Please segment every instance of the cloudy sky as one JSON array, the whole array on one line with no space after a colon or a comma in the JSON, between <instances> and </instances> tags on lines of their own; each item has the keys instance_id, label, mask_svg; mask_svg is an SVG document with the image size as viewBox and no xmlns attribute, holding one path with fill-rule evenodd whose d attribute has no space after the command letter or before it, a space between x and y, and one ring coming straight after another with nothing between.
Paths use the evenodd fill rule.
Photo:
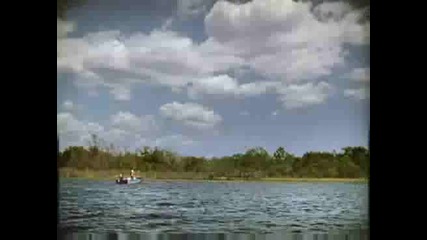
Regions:
<instances>
[{"instance_id":1,"label":"cloudy sky","mask_svg":"<svg viewBox=\"0 0 427 240\"><path fill-rule=\"evenodd\" d=\"M156 146L173 150L185 155L222 156L244 151L249 147L261 146L272 152L281 145L289 152L300 155L308 151L337 151L346 146L367 146L369 125L369 21L362 21L367 9L354 9L344 2L330 2L318 4L288 0L255 0L242 4L219 0L88 0L84 4L69 10L66 20L57 19L57 121L61 150L71 145L87 145L91 134L96 134L104 141L121 149L133 150L145 146Z\"/></svg>"}]
</instances>

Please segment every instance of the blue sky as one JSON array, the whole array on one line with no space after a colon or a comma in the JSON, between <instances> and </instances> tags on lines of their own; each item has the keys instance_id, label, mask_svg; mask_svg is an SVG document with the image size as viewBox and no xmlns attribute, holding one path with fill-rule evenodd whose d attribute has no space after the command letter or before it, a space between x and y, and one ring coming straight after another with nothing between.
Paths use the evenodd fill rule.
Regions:
<instances>
[{"instance_id":1,"label":"blue sky","mask_svg":"<svg viewBox=\"0 0 427 240\"><path fill-rule=\"evenodd\" d=\"M68 11L66 20L58 19L57 90L57 120L61 150L71 145L87 145L91 134L96 134L107 144L112 144L118 148L132 150L146 146L156 146L169 149L185 155L222 156L244 151L249 147L260 146L272 152L281 145L291 153L300 155L308 151L337 151L346 146L367 146L369 125L369 22L360 24L358 20L362 13L341 2L326 3L314 6L290 0L256 0L240 5L224 1L202 0L156 0L144 1L128 0L116 1L110 0L102 1L88 0L85 4Z\"/></svg>"}]
</instances>

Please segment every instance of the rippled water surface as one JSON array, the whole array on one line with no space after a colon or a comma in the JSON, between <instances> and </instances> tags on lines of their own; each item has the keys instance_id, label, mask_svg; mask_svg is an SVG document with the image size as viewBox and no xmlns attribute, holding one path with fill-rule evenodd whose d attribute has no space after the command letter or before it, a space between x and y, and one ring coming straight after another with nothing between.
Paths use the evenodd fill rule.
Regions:
<instances>
[{"instance_id":1,"label":"rippled water surface","mask_svg":"<svg viewBox=\"0 0 427 240\"><path fill-rule=\"evenodd\" d=\"M144 236L182 236L189 234L194 237L215 234L216 238L225 239L232 234L242 234L250 239L255 239L262 235L264 240L278 233L281 237L286 234L310 234L314 236L328 234L337 234L345 237L341 239L366 239L368 227L368 207L367 184L335 183L284 183L220 182L148 182L132 185L117 185L113 182L77 180L60 180L60 229L69 239L95 239L91 234L111 239L140 239ZM112 238L109 234L116 234Z\"/></svg>"}]
</instances>

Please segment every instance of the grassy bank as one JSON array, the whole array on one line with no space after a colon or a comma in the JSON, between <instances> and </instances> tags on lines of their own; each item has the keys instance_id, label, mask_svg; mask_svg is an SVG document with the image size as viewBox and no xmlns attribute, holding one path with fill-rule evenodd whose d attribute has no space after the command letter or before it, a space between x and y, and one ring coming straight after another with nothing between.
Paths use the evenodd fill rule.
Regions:
<instances>
[{"instance_id":1,"label":"grassy bank","mask_svg":"<svg viewBox=\"0 0 427 240\"><path fill-rule=\"evenodd\" d=\"M319 183L323 182L328 183L326 182L333 183L333 182L340 183L368 183L368 180L363 178L286 178L268 178L252 179L234 178L230 178L224 179L226 178L203 179L148 179L154 181L169 181L167 182L174 181L193 181L214 182L267 182L276 183L291 182L300 183L304 182Z\"/></svg>"},{"instance_id":2,"label":"grassy bank","mask_svg":"<svg viewBox=\"0 0 427 240\"><path fill-rule=\"evenodd\" d=\"M97 180L114 180L121 173L126 177L130 175L129 171L117 170L99 170L95 171L90 169L82 170L71 168L59 168L59 176L62 178L77 178ZM208 179L210 173L198 172L142 172L136 171L135 173L136 175L145 179L162 180L162 179L167 180L201 180Z\"/></svg>"},{"instance_id":3,"label":"grassy bank","mask_svg":"<svg viewBox=\"0 0 427 240\"><path fill-rule=\"evenodd\" d=\"M297 178L281 177L275 178L277 177L273 178L261 178L260 181L277 182L351 182L355 183L357 182L364 183L368 182L368 180L364 178Z\"/></svg>"},{"instance_id":4,"label":"grassy bank","mask_svg":"<svg viewBox=\"0 0 427 240\"><path fill-rule=\"evenodd\" d=\"M351 183L360 182L367 182L368 180L361 178L301 178L281 177L252 179L234 178L219 177L209 178L210 173L200 172L138 172L137 170L136 175L149 180L186 181L209 181L218 182L241 181L273 182L353 182ZM58 170L60 178L75 178L97 180L114 180L122 172L126 178L129 174L128 172L120 170L97 170L97 171L86 169L87 170L82 170L70 168L62 168Z\"/></svg>"}]
</instances>

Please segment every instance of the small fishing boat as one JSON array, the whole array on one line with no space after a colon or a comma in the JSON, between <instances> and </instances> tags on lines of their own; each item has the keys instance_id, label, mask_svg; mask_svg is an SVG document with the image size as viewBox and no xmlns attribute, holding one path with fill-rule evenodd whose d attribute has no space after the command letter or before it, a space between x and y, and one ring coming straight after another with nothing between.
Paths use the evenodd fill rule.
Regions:
<instances>
[{"instance_id":1,"label":"small fishing boat","mask_svg":"<svg viewBox=\"0 0 427 240\"><path fill-rule=\"evenodd\" d=\"M116 183L119 184L134 184L141 183L142 179L138 177L139 178L133 178L133 179L129 177L128 178L116 179Z\"/></svg>"}]
</instances>

